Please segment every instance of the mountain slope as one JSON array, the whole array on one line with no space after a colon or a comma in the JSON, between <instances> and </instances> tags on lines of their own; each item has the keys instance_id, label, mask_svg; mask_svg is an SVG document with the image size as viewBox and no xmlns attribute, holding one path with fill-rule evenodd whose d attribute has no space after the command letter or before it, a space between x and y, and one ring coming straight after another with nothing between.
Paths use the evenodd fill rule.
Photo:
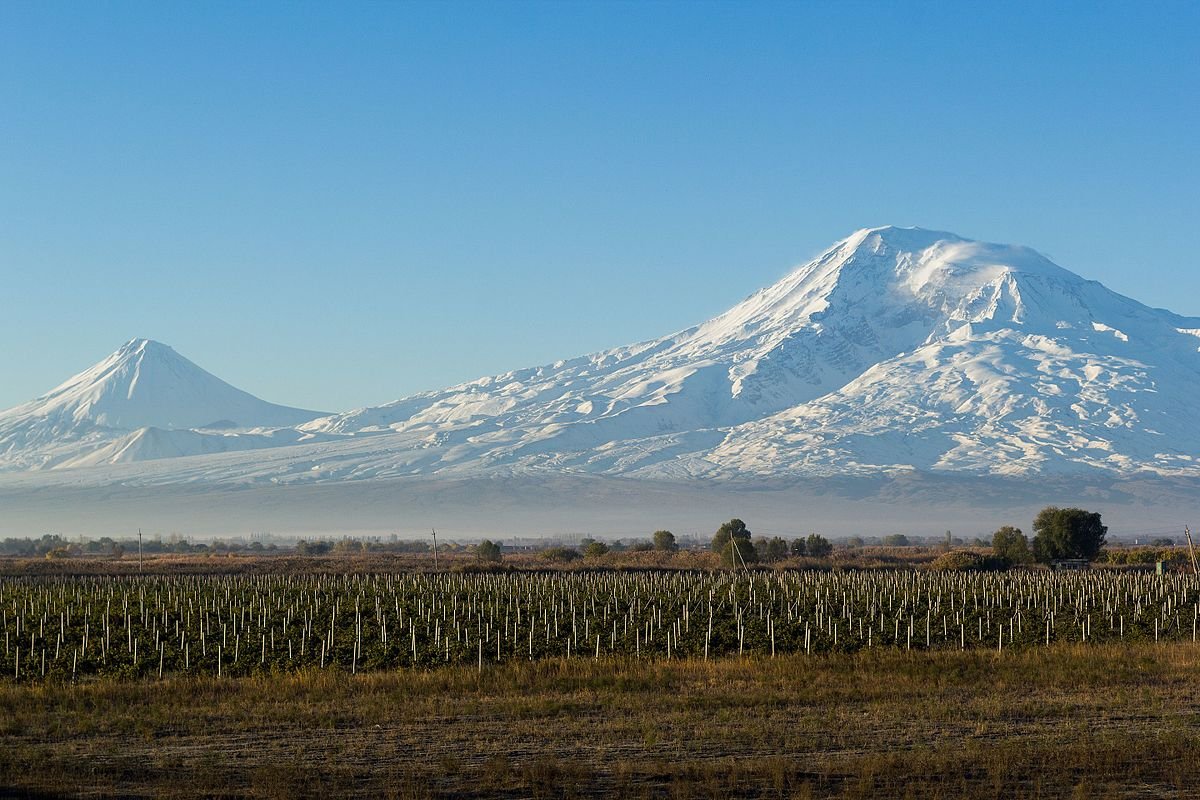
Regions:
<instances>
[{"instance_id":1,"label":"mountain slope","mask_svg":"<svg viewBox=\"0 0 1200 800\"><path fill-rule=\"evenodd\" d=\"M1007 475L1152 473L1200 476L1200 415L1191 402L1200 390L1200 320L1152 309L1069 272L1028 248L984 243L921 228L862 229L709 322L651 341L487 378L349 413L303 419L252 423L275 429L252 432L123 433L40 464L24 450L26 465L103 466L122 479L153 483L230 481L291 483L414 475L484 475L580 472L667 479L870 475L908 471ZM89 420L117 414L99 401L86 405ZM215 416L246 424L245 414L223 411ZM8 412L0 416L0 443L4 433Z\"/></svg>"},{"instance_id":2,"label":"mountain slope","mask_svg":"<svg viewBox=\"0 0 1200 800\"><path fill-rule=\"evenodd\" d=\"M1186 472L1195 468L1200 442L1190 401L1200 387L1199 320L1151 309L1064 270L1028 248L973 242L954 235L919 229L880 228L860 231L708 323L661 339L411 397L389 405L316 420L303 428L328 433L392 433L374 469L416 472L546 468L661 477L810 474L908 469L1014 473L1085 470Z\"/></svg>"},{"instance_id":3,"label":"mountain slope","mask_svg":"<svg viewBox=\"0 0 1200 800\"><path fill-rule=\"evenodd\" d=\"M51 467L83 459L83 463L99 463L86 457L132 434L145 444L170 439L173 432L196 430L190 440L208 440L199 452L225 449L214 443L236 435L233 431L294 426L318 417L320 413L267 403L214 377L165 345L146 339L134 339L94 366L78 374L40 398L0 414L0 462L10 467ZM169 444L165 449L143 446L140 452L143 459L191 453Z\"/></svg>"}]
</instances>

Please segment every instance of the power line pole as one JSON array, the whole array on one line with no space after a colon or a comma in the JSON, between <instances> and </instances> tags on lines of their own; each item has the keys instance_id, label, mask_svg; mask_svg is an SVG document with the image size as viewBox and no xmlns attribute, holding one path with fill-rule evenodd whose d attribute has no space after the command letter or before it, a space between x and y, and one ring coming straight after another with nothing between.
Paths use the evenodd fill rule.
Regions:
<instances>
[{"instance_id":1,"label":"power line pole","mask_svg":"<svg viewBox=\"0 0 1200 800\"><path fill-rule=\"evenodd\" d=\"M139 547L138 552L139 575L142 571L142 531L139 527L138 532L138 543Z\"/></svg>"},{"instance_id":2,"label":"power line pole","mask_svg":"<svg viewBox=\"0 0 1200 800\"><path fill-rule=\"evenodd\" d=\"M735 557L734 564L736 569L737 562L740 561L743 570L747 573L749 572L748 566L738 545L738 539L731 536L730 543Z\"/></svg>"},{"instance_id":3,"label":"power line pole","mask_svg":"<svg viewBox=\"0 0 1200 800\"><path fill-rule=\"evenodd\" d=\"M433 551L435 566L435 571L439 570L438 569L437 546L436 533L436 529L432 529L433 543Z\"/></svg>"},{"instance_id":4,"label":"power line pole","mask_svg":"<svg viewBox=\"0 0 1200 800\"><path fill-rule=\"evenodd\" d=\"M1189 551L1189 555L1193 570L1193 575L1200 574L1200 568L1198 568L1197 557L1195 549L1190 531L1190 527L1185 526L1185 535Z\"/></svg>"}]
</instances>

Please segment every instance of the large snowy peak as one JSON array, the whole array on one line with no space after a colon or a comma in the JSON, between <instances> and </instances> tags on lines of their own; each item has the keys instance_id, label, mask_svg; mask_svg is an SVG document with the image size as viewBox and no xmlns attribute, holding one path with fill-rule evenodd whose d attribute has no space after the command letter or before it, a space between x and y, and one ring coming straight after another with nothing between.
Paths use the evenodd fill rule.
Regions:
<instances>
[{"instance_id":1,"label":"large snowy peak","mask_svg":"<svg viewBox=\"0 0 1200 800\"><path fill-rule=\"evenodd\" d=\"M895 302L879 292L889 284L877 276L866 287L856 261L855 235L769 288L761 290L710 322L654 340L535 368L520 370L316 421L305 429L342 432L450 423L514 416L527 423L531 414L542 422L568 423L644 415L634 409L654 408L652 430L735 424L759 416L765 408L783 408L833 390L881 358L923 341L929 335L932 313L912 306L914 298L906 296L902 310L889 309L882 320L872 310ZM825 313L835 304L843 310L836 315ZM878 256L869 265L879 272ZM870 307L859 299L869 297Z\"/></svg>"},{"instance_id":2,"label":"large snowy peak","mask_svg":"<svg viewBox=\"0 0 1200 800\"><path fill-rule=\"evenodd\" d=\"M1200 466L1200 418L1191 400L1200 392L1200 357L1197 353L1196 320L1147 307L1060 268L1032 250L968 242L946 234L895 250L896 240L929 232L887 230L859 232L842 245L854 244L854 255L841 265L841 278L852 263L867 290L854 301L880 318L913 298L930 325L926 340L880 361L833 392L733 428L723 443L706 455L716 471L764 474L874 474L895 469L1020 474L1098 470L1121 474L1145 471L1175 474L1196 472ZM872 307L873 293L888 300Z\"/></svg>"},{"instance_id":3,"label":"large snowy peak","mask_svg":"<svg viewBox=\"0 0 1200 800\"><path fill-rule=\"evenodd\" d=\"M1020 472L1097 468L1119 470L1187 467L1200 445L1187 431L1186 393L1200 387L1197 321L1146 307L1063 269L1032 249L972 241L946 232L889 227L860 230L705 324L656 340L534 369L523 370L312 422L305 429L330 433L397 433L391 464L402 472L538 467L678 477L737 473L772 474L915 469Z\"/></svg>"},{"instance_id":4,"label":"large snowy peak","mask_svg":"<svg viewBox=\"0 0 1200 800\"><path fill-rule=\"evenodd\" d=\"M183 438L195 440L197 436L225 436L228 431L294 426L318 417L320 413L267 403L218 379L165 345L148 339L133 339L90 368L74 376L42 397L0 413L0 459L12 466L48 467L74 461L129 435L142 443L170 439L175 432L199 430L197 435ZM174 444L156 456L154 448L141 447L142 458L182 454Z\"/></svg>"},{"instance_id":5,"label":"large snowy peak","mask_svg":"<svg viewBox=\"0 0 1200 800\"><path fill-rule=\"evenodd\" d=\"M1037 307L1045 304L1047 295L1075 292L1057 287L1085 283L1030 250L970 242L950 234L915 229L879 228L859 231L775 283L704 324L655 340L537 368L522 370L404 399L391 404L314 421L305 429L345 433L504 419L514 423L592 423L622 416L621 433L642 435L688 429L732 426L812 400L845 385L875 364L949 334L968 323L983 325L1023 324L1029 312L1023 295L1031 294ZM1072 318L1082 318L1079 309L1071 309Z\"/></svg>"}]
</instances>

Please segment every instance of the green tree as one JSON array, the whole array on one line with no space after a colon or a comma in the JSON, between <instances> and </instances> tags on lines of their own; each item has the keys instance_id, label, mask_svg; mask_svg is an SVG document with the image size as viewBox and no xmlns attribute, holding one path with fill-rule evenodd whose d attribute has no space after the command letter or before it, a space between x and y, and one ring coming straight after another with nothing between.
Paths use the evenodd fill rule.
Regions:
<instances>
[{"instance_id":1,"label":"green tree","mask_svg":"<svg viewBox=\"0 0 1200 800\"><path fill-rule=\"evenodd\" d=\"M1012 526L1003 526L993 534L992 543L993 554L1007 566L1026 563L1032 560L1027 538L1020 529Z\"/></svg>"},{"instance_id":2,"label":"green tree","mask_svg":"<svg viewBox=\"0 0 1200 800\"><path fill-rule=\"evenodd\" d=\"M711 548L714 552L723 553L731 539L742 539L749 543L752 535L743 520L734 518L720 526L713 538Z\"/></svg>"},{"instance_id":3,"label":"green tree","mask_svg":"<svg viewBox=\"0 0 1200 800\"><path fill-rule=\"evenodd\" d=\"M585 557L592 558L602 556L609 552L609 547L605 543L594 540L589 540L584 547L583 553Z\"/></svg>"},{"instance_id":4,"label":"green tree","mask_svg":"<svg viewBox=\"0 0 1200 800\"><path fill-rule=\"evenodd\" d=\"M1104 546L1107 529L1102 523L1100 514L1079 508L1061 508L1049 506L1041 510L1033 522L1034 538L1032 544L1033 555L1039 562L1046 563L1060 559L1094 559Z\"/></svg>"},{"instance_id":5,"label":"green tree","mask_svg":"<svg viewBox=\"0 0 1200 800\"><path fill-rule=\"evenodd\" d=\"M795 557L802 557L808 554L807 553L806 540L803 537L792 540L790 547L791 555Z\"/></svg>"},{"instance_id":6,"label":"green tree","mask_svg":"<svg viewBox=\"0 0 1200 800\"><path fill-rule=\"evenodd\" d=\"M658 530L653 533L653 543L656 550L667 552L674 552L678 550L678 545L675 537L673 533L667 530Z\"/></svg>"},{"instance_id":7,"label":"green tree","mask_svg":"<svg viewBox=\"0 0 1200 800\"><path fill-rule=\"evenodd\" d=\"M808 536L806 542L806 549L808 556L816 558L824 558L829 556L833 550L833 546L831 542L819 534L813 533Z\"/></svg>"},{"instance_id":8,"label":"green tree","mask_svg":"<svg viewBox=\"0 0 1200 800\"><path fill-rule=\"evenodd\" d=\"M487 563L496 563L502 561L502 550L499 543L495 543L490 540L484 539L476 548L476 556L479 561Z\"/></svg>"},{"instance_id":9,"label":"green tree","mask_svg":"<svg viewBox=\"0 0 1200 800\"><path fill-rule=\"evenodd\" d=\"M772 563L787 558L789 551L788 542L780 537L776 536L765 540L760 539L757 544L756 550L760 560L768 563Z\"/></svg>"},{"instance_id":10,"label":"green tree","mask_svg":"<svg viewBox=\"0 0 1200 800\"><path fill-rule=\"evenodd\" d=\"M903 534L890 534L882 538L882 545L890 547L905 547L910 546L910 540Z\"/></svg>"},{"instance_id":11,"label":"green tree","mask_svg":"<svg viewBox=\"0 0 1200 800\"><path fill-rule=\"evenodd\" d=\"M733 537L728 540L721 553L722 559L726 566L739 567L745 564L752 564L758 562L758 555L754 546L748 538Z\"/></svg>"}]
</instances>

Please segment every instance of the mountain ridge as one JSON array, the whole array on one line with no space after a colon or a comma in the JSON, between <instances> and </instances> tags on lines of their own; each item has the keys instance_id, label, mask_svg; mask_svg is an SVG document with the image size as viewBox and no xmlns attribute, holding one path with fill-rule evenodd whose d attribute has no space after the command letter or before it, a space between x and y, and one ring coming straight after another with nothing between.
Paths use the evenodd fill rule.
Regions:
<instances>
[{"instance_id":1,"label":"mountain ridge","mask_svg":"<svg viewBox=\"0 0 1200 800\"><path fill-rule=\"evenodd\" d=\"M1200 475L1200 419L1189 401L1200 389L1200 320L1150 308L1062 268L1030 248L977 242L945 232L889 226L861 229L709 321L651 340L404 397L392 403L292 422L232 433L197 429L231 414L158 433L126 432L120 440L97 441L47 465L61 469L169 459L143 473L186 481L301 482L402 476L572 472L668 479L888 474L903 470L1008 475L1085 472ZM18 463L4 446L7 411L0 414L0 467Z\"/></svg>"}]
</instances>

